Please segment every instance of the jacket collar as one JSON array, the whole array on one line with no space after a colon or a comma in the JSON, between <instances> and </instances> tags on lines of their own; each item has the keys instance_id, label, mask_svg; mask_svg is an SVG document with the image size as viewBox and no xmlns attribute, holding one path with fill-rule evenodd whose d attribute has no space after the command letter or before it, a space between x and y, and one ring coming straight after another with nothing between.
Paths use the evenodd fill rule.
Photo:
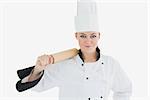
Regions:
<instances>
[{"instance_id":1,"label":"jacket collar","mask_svg":"<svg viewBox=\"0 0 150 100\"><path fill-rule=\"evenodd\" d=\"M96 60L97 62L100 58L100 49L98 47L96 48L97 56ZM84 62L83 56L83 52L82 54L81 49L79 49L79 54L78 52L80 59L81 57L82 62Z\"/></svg>"}]
</instances>

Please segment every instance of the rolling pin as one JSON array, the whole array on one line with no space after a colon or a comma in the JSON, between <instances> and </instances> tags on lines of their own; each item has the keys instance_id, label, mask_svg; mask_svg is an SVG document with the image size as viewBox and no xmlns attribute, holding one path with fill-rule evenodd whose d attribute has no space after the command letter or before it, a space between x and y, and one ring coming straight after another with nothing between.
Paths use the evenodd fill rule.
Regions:
<instances>
[{"instance_id":1,"label":"rolling pin","mask_svg":"<svg viewBox=\"0 0 150 100\"><path fill-rule=\"evenodd\" d=\"M53 64L64 60L70 58L71 58L77 55L79 51L75 48L71 48L73 49L70 49L56 53L49 55L49 56L53 57ZM17 74L20 79L22 79L31 73L32 69L36 66L35 65L31 67L18 70L17 69Z\"/></svg>"},{"instance_id":2,"label":"rolling pin","mask_svg":"<svg viewBox=\"0 0 150 100\"><path fill-rule=\"evenodd\" d=\"M53 64L57 63L58 62L62 61L66 59L71 58L77 55L79 51L75 48L71 48L73 49L70 49L56 53L49 55L53 57Z\"/></svg>"}]
</instances>

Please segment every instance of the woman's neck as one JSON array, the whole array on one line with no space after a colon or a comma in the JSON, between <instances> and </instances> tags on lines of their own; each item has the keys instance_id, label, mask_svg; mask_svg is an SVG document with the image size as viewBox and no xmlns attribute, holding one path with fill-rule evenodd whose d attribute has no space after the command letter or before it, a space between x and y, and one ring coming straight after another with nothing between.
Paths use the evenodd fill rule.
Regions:
<instances>
[{"instance_id":1,"label":"woman's neck","mask_svg":"<svg viewBox=\"0 0 150 100\"><path fill-rule=\"evenodd\" d=\"M97 58L97 54L96 51L94 52L89 53L85 52L81 52L83 53L83 56L84 62L95 62Z\"/></svg>"}]
</instances>

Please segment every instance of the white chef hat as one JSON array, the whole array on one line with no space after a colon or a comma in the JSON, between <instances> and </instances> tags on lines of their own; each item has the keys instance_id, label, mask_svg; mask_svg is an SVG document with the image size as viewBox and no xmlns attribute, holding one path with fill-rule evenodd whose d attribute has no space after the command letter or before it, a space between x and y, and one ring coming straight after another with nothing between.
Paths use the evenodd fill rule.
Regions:
<instances>
[{"instance_id":1,"label":"white chef hat","mask_svg":"<svg viewBox=\"0 0 150 100\"><path fill-rule=\"evenodd\" d=\"M98 26L99 28L98 21L97 10L96 6L96 2L92 0L81 0L77 2L77 16L75 16L75 28L76 32L90 31L94 31L98 32L99 31Z\"/></svg>"}]
</instances>

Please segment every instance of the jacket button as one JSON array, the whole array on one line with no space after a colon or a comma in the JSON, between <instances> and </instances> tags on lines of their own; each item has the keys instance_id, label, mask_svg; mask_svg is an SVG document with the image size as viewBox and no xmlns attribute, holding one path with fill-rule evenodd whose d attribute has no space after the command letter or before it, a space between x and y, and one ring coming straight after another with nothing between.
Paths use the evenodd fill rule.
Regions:
<instances>
[{"instance_id":1,"label":"jacket button","mask_svg":"<svg viewBox=\"0 0 150 100\"><path fill-rule=\"evenodd\" d=\"M99 98L104 98L102 96Z\"/></svg>"},{"instance_id":2,"label":"jacket button","mask_svg":"<svg viewBox=\"0 0 150 100\"><path fill-rule=\"evenodd\" d=\"M87 80L90 78L86 77Z\"/></svg>"},{"instance_id":3,"label":"jacket button","mask_svg":"<svg viewBox=\"0 0 150 100\"><path fill-rule=\"evenodd\" d=\"M83 66L84 66L84 64L80 64Z\"/></svg>"},{"instance_id":4,"label":"jacket button","mask_svg":"<svg viewBox=\"0 0 150 100\"><path fill-rule=\"evenodd\" d=\"M103 62L100 64L105 64Z\"/></svg>"}]
</instances>

